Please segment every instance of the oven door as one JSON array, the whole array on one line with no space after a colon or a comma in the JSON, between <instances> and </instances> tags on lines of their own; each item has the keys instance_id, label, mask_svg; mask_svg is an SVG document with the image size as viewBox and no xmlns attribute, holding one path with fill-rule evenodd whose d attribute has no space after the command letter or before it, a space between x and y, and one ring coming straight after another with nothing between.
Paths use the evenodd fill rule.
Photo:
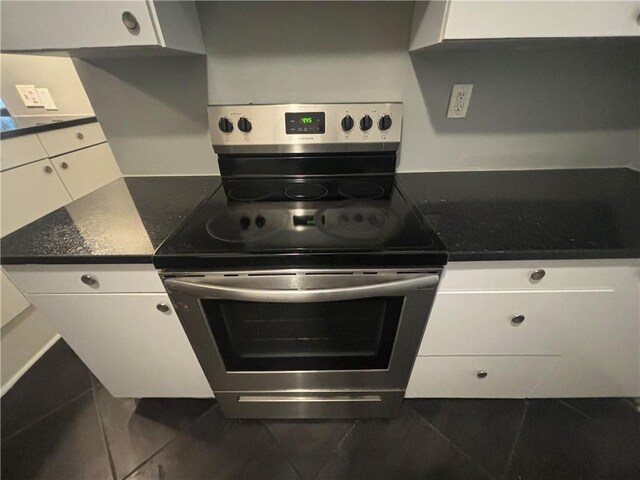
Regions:
<instances>
[{"instance_id":1,"label":"oven door","mask_svg":"<svg viewBox=\"0 0 640 480\"><path fill-rule=\"evenodd\" d=\"M233 391L405 389L420 344L439 278L439 271L389 271L299 271L212 273L176 276L165 275L165 285L212 388L215 392Z\"/></svg>"}]
</instances>

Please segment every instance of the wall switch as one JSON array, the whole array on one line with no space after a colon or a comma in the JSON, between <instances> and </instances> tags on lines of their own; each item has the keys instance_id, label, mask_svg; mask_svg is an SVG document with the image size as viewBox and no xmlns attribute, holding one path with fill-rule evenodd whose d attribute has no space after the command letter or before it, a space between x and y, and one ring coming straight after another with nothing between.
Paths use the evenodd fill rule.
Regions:
<instances>
[{"instance_id":1,"label":"wall switch","mask_svg":"<svg viewBox=\"0 0 640 480\"><path fill-rule=\"evenodd\" d=\"M453 86L448 110L447 114L447 118L465 118L466 116L473 88L473 84L455 84Z\"/></svg>"},{"instance_id":2,"label":"wall switch","mask_svg":"<svg viewBox=\"0 0 640 480\"><path fill-rule=\"evenodd\" d=\"M37 91L42 104L46 110L58 110L58 109L54 101L48 88L36 88Z\"/></svg>"},{"instance_id":3,"label":"wall switch","mask_svg":"<svg viewBox=\"0 0 640 480\"><path fill-rule=\"evenodd\" d=\"M42 107L43 105L38 94L36 87L33 85L15 85L16 88L23 102L26 107Z\"/></svg>"}]
</instances>

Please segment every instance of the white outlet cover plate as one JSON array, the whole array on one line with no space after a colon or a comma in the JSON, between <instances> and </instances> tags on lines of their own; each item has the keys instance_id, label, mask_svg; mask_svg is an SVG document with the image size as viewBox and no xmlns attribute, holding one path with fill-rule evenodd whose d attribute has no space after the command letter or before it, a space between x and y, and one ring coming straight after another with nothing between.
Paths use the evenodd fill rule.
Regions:
<instances>
[{"instance_id":1,"label":"white outlet cover plate","mask_svg":"<svg viewBox=\"0 0 640 480\"><path fill-rule=\"evenodd\" d=\"M16 88L20 96L22 101L26 107L42 107L43 105L36 88L34 85L15 85Z\"/></svg>"},{"instance_id":2,"label":"white outlet cover plate","mask_svg":"<svg viewBox=\"0 0 640 480\"><path fill-rule=\"evenodd\" d=\"M466 117L473 88L473 84L454 84L452 90L447 114L447 118L464 118Z\"/></svg>"},{"instance_id":3,"label":"white outlet cover plate","mask_svg":"<svg viewBox=\"0 0 640 480\"><path fill-rule=\"evenodd\" d=\"M46 110L58 110L58 109L54 101L48 88L36 88L37 91L42 104Z\"/></svg>"}]
</instances>

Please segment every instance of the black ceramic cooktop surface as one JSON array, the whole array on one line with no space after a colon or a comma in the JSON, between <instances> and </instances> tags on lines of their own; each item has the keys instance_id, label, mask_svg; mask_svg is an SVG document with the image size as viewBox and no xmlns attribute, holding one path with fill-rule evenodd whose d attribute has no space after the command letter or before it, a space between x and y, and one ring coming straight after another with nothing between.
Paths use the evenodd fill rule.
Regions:
<instances>
[{"instance_id":1,"label":"black ceramic cooktop surface","mask_svg":"<svg viewBox=\"0 0 640 480\"><path fill-rule=\"evenodd\" d=\"M436 236L427 228L396 186L393 175L379 176L312 177L304 180L280 179L244 179L228 180L212 195L163 243L154 256L154 264L160 268L205 268L290 266L393 265L432 266L446 263L445 249Z\"/></svg>"}]
</instances>

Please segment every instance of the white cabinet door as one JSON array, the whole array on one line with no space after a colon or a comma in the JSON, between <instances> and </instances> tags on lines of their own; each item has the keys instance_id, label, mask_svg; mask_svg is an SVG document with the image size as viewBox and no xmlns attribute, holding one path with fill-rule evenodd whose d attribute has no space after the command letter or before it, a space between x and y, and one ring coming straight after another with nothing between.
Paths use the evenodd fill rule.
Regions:
<instances>
[{"instance_id":1,"label":"white cabinet door","mask_svg":"<svg viewBox=\"0 0 640 480\"><path fill-rule=\"evenodd\" d=\"M39 140L36 134L24 135L7 139L3 139L0 143L0 153L1 157L0 164L0 170L5 170L17 167L21 165L29 163L47 158L47 154Z\"/></svg>"},{"instance_id":2,"label":"white cabinet door","mask_svg":"<svg viewBox=\"0 0 640 480\"><path fill-rule=\"evenodd\" d=\"M113 396L120 397L213 397L212 392L190 344L166 294L68 294L47 295L29 295L29 299L53 324L65 340ZM160 304L170 305L170 312L164 313L155 308Z\"/></svg>"},{"instance_id":3,"label":"white cabinet door","mask_svg":"<svg viewBox=\"0 0 640 480\"><path fill-rule=\"evenodd\" d=\"M85 48L158 45L158 41L147 3L143 0L119 1L2 1L2 28L1 39L3 51L63 50ZM138 23L138 29L130 29L125 26L122 16L125 11L134 15Z\"/></svg>"},{"instance_id":4,"label":"white cabinet door","mask_svg":"<svg viewBox=\"0 0 640 480\"><path fill-rule=\"evenodd\" d=\"M17 168L0 173L1 185L1 231L2 236L6 235L52 211L69 203L71 199L50 161L48 159L39 161Z\"/></svg>"},{"instance_id":5,"label":"white cabinet door","mask_svg":"<svg viewBox=\"0 0 640 480\"><path fill-rule=\"evenodd\" d=\"M613 37L627 37L640 35L640 3L635 0L618 1L614 0L584 1L481 1L450 0L441 2L416 2L410 45L410 51L449 40L503 39L532 38Z\"/></svg>"},{"instance_id":6,"label":"white cabinet door","mask_svg":"<svg viewBox=\"0 0 640 480\"><path fill-rule=\"evenodd\" d=\"M68 128L60 129L39 133L38 138L46 150L49 157L52 157L67 153L101 143L106 142L106 138L99 123L94 123Z\"/></svg>"},{"instance_id":7,"label":"white cabinet door","mask_svg":"<svg viewBox=\"0 0 640 480\"><path fill-rule=\"evenodd\" d=\"M547 356L436 356L434 357L417 357L407 389L407 397L483 398L527 398L560 357Z\"/></svg>"},{"instance_id":8,"label":"white cabinet door","mask_svg":"<svg viewBox=\"0 0 640 480\"><path fill-rule=\"evenodd\" d=\"M51 160L66 187L73 199L79 198L120 177L121 173L114 157L108 144L104 143L56 157Z\"/></svg>"}]
</instances>

